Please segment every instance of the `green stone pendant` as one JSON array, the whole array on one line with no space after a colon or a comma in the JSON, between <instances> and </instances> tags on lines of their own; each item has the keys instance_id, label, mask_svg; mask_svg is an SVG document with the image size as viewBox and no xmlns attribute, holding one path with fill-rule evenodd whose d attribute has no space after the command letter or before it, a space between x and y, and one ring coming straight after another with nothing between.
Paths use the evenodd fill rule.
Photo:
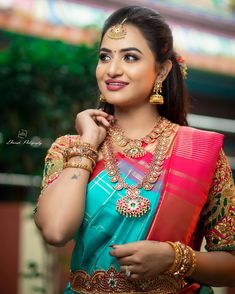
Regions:
<instances>
[{"instance_id":1,"label":"green stone pendant","mask_svg":"<svg viewBox=\"0 0 235 294\"><path fill-rule=\"evenodd\" d=\"M142 146L142 142L138 140L134 140L130 142L129 142L127 146L126 147L123 152L124 152L125 156L129 158L138 158L143 156L147 153L146 152Z\"/></svg>"},{"instance_id":2,"label":"green stone pendant","mask_svg":"<svg viewBox=\"0 0 235 294\"><path fill-rule=\"evenodd\" d=\"M144 197L140 196L140 192L138 188L134 187L131 187L127 189L126 196L118 200L116 206L117 211L121 214L127 217L139 217L147 213L147 212L150 208L150 201Z\"/></svg>"}]
</instances>

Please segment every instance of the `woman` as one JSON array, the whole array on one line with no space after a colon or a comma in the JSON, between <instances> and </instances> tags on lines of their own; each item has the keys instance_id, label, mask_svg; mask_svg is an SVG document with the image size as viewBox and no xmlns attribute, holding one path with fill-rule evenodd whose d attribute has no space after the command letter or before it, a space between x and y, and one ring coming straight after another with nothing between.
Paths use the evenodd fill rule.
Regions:
<instances>
[{"instance_id":1,"label":"woman","mask_svg":"<svg viewBox=\"0 0 235 294\"><path fill-rule=\"evenodd\" d=\"M42 192L35 216L35 221L45 240L50 244L61 247L73 238L75 242L71 263L71 277L65 293L197 293L211 290L201 285L220 286L235 286L235 191L230 168L222 150L223 136L216 133L201 131L187 127L186 113L187 107L186 93L183 84L183 73L179 59L174 52L171 30L160 15L152 10L138 6L129 6L116 11L106 20L101 37L96 75L101 94L100 99L105 110L87 109L76 116L76 129L79 135L69 135L58 138L51 147L46 158ZM211 252L200 252L201 240L204 235L207 241L206 249Z\"/></svg>"}]
</instances>

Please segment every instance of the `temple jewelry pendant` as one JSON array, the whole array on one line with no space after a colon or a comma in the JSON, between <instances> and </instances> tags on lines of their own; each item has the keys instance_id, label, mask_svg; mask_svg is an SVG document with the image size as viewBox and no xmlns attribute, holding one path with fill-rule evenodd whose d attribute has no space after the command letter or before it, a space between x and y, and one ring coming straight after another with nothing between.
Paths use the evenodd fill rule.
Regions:
<instances>
[{"instance_id":1,"label":"temple jewelry pendant","mask_svg":"<svg viewBox=\"0 0 235 294\"><path fill-rule=\"evenodd\" d=\"M147 153L146 152L142 146L142 142L139 140L131 140L123 151L126 157L131 158L138 158L143 156Z\"/></svg>"},{"instance_id":2,"label":"temple jewelry pendant","mask_svg":"<svg viewBox=\"0 0 235 294\"><path fill-rule=\"evenodd\" d=\"M147 212L150 208L150 201L144 197L140 196L140 192L138 188L132 187L131 187L127 189L126 196L118 200L116 204L116 208L119 213L127 217L139 217L147 213Z\"/></svg>"}]
</instances>

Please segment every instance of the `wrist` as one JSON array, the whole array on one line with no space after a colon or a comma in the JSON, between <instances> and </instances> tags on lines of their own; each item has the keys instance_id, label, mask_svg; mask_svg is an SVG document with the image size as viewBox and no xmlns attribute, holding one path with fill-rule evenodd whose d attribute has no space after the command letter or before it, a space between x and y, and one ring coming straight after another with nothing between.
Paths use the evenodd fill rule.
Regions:
<instances>
[{"instance_id":1,"label":"wrist","mask_svg":"<svg viewBox=\"0 0 235 294\"><path fill-rule=\"evenodd\" d=\"M96 136L91 137L93 136L84 135L81 135L80 138L80 142L83 143L90 143L88 144L92 145L93 148L97 150L100 144L98 141L99 140L94 137Z\"/></svg>"},{"instance_id":2,"label":"wrist","mask_svg":"<svg viewBox=\"0 0 235 294\"><path fill-rule=\"evenodd\" d=\"M175 251L169 243L165 242L164 243L165 248L166 246L165 252L167 252L166 257L166 266L164 271L166 271L173 266L174 262L176 258L176 253Z\"/></svg>"}]
</instances>

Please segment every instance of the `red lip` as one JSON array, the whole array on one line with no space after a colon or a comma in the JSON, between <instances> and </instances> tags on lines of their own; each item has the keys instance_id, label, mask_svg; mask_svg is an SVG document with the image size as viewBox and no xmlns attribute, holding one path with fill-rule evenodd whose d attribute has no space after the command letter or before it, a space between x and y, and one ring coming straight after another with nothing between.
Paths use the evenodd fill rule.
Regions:
<instances>
[{"instance_id":1,"label":"red lip","mask_svg":"<svg viewBox=\"0 0 235 294\"><path fill-rule=\"evenodd\" d=\"M128 85L128 83L121 80L111 79L109 79L105 81L106 85L107 85L107 89L111 91L117 91L123 88Z\"/></svg>"}]
</instances>

